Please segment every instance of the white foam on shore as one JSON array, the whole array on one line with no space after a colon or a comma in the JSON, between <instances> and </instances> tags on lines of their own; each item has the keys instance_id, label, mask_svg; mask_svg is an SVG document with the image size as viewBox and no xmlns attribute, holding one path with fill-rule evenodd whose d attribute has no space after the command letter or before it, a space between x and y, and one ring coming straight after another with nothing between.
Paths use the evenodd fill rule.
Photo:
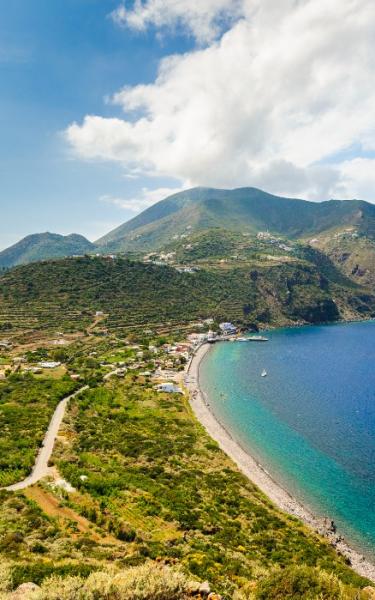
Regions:
<instances>
[{"instance_id":1,"label":"white foam on shore","mask_svg":"<svg viewBox=\"0 0 375 600\"><path fill-rule=\"evenodd\" d=\"M315 516L276 482L272 478L253 457L240 446L212 413L200 388L199 381L199 369L201 361L210 348L210 344L203 344L195 353L188 367L186 382L189 393L191 406L199 422L203 425L210 436L217 442L220 447L235 463L243 474L247 477L279 508L285 512L298 518L317 532L322 533L322 520ZM352 548L335 533L325 535L338 551L350 560L351 567L360 575L375 581L375 566L371 563L361 554Z\"/></svg>"}]
</instances>

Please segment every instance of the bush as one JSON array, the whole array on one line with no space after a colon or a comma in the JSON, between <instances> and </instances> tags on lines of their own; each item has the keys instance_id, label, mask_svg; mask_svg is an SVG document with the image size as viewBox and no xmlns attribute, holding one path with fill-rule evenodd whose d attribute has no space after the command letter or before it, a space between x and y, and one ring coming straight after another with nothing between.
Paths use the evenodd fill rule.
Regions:
<instances>
[{"instance_id":1,"label":"bush","mask_svg":"<svg viewBox=\"0 0 375 600\"><path fill-rule=\"evenodd\" d=\"M68 577L64 579L55 575L44 582L41 589L30 594L26 600L99 600L103 599L110 600L184 600L187 596L187 581L185 577L179 570L151 563L146 564L117 572L97 572L90 575L87 580L77 577Z\"/></svg>"},{"instance_id":2,"label":"bush","mask_svg":"<svg viewBox=\"0 0 375 600\"><path fill-rule=\"evenodd\" d=\"M11 566L8 562L2 561L0 563L0 594L1 596L1 592L5 592L11 589L12 585L12 575Z\"/></svg>"},{"instance_id":3,"label":"bush","mask_svg":"<svg viewBox=\"0 0 375 600\"><path fill-rule=\"evenodd\" d=\"M262 580L258 585L255 596L256 600L285 600L289 599L298 600L348 600L352 598L358 598L358 591L344 586L335 575L326 572L319 569L306 566L293 566L285 569L275 571L269 576Z\"/></svg>"}]
</instances>

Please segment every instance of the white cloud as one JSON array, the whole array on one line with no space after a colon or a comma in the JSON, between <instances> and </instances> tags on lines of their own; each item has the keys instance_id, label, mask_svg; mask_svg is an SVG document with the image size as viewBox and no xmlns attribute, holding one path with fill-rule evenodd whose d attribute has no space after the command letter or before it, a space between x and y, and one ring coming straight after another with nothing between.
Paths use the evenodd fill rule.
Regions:
<instances>
[{"instance_id":1,"label":"white cloud","mask_svg":"<svg viewBox=\"0 0 375 600\"><path fill-rule=\"evenodd\" d=\"M100 197L100 201L111 204L121 209L128 210L132 212L139 212L162 200L171 195L182 191L183 188L175 188L161 187L155 189L143 188L137 196L129 198L122 198L109 195L104 195Z\"/></svg>"},{"instance_id":2,"label":"white cloud","mask_svg":"<svg viewBox=\"0 0 375 600\"><path fill-rule=\"evenodd\" d=\"M375 203L375 159L363 158L356 158L352 160L345 161L340 165L341 175L341 179L338 185L336 193L336 197L344 198L351 199L349 198L366 199Z\"/></svg>"},{"instance_id":3,"label":"white cloud","mask_svg":"<svg viewBox=\"0 0 375 600\"><path fill-rule=\"evenodd\" d=\"M153 84L123 88L112 99L124 109L124 118L104 118L100 116L87 116L81 124L72 124L66 132L66 137L78 156L87 159L119 161L130 172L175 178L187 185L239 186L256 185L274 192L317 199L349 193L371 200L375 199L371 176L363 174L370 164L354 162L357 157L331 165L332 157L349 148L375 149L375 4L369 0L262 0L243 0L237 4L242 15L220 39L203 48L181 55L170 56L161 61L158 77ZM141 27L178 23L182 20L183 7L187 8L184 24L199 37L195 24L205 5L208 16L204 23L215 24L225 8L235 4L229 1L191 2L184 0L150 0L136 3L132 11L120 11L127 24L138 15Z\"/></svg>"},{"instance_id":4,"label":"white cloud","mask_svg":"<svg viewBox=\"0 0 375 600\"><path fill-rule=\"evenodd\" d=\"M174 29L176 27L180 27L186 30L200 42L209 42L216 38L229 24L243 15L244 7L244 0L136 0L132 8L128 9L122 3L110 15L117 25L128 27L140 31L144 30L150 25L162 28Z\"/></svg>"}]
</instances>

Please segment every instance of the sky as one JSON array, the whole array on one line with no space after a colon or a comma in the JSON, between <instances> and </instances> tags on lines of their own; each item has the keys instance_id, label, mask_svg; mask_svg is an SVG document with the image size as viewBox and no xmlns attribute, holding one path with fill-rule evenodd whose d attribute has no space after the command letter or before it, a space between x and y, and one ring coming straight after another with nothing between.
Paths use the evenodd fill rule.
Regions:
<instances>
[{"instance_id":1,"label":"sky","mask_svg":"<svg viewBox=\"0 0 375 600\"><path fill-rule=\"evenodd\" d=\"M179 190L198 185L220 187L256 186L276 194L319 201L334 198L361 198L375 203L375 2L366 0L124 0L0 0L0 250L31 233L49 231L65 234L77 232L93 241L155 202Z\"/></svg>"}]
</instances>

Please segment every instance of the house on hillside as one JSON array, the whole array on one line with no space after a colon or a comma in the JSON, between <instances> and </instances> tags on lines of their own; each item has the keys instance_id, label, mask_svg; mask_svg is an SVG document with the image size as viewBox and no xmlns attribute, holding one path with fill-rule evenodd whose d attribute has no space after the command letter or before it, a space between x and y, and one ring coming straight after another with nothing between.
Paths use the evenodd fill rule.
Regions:
<instances>
[{"instance_id":1,"label":"house on hillside","mask_svg":"<svg viewBox=\"0 0 375 600\"><path fill-rule=\"evenodd\" d=\"M164 393L174 393L183 394L183 392L181 388L175 384L170 382L166 383L164 383L158 384L155 388L157 392Z\"/></svg>"},{"instance_id":2,"label":"house on hillside","mask_svg":"<svg viewBox=\"0 0 375 600\"><path fill-rule=\"evenodd\" d=\"M224 335L231 335L236 334L237 330L237 329L232 323L228 322L222 322L224 323L220 323L219 326L220 329Z\"/></svg>"}]
</instances>

